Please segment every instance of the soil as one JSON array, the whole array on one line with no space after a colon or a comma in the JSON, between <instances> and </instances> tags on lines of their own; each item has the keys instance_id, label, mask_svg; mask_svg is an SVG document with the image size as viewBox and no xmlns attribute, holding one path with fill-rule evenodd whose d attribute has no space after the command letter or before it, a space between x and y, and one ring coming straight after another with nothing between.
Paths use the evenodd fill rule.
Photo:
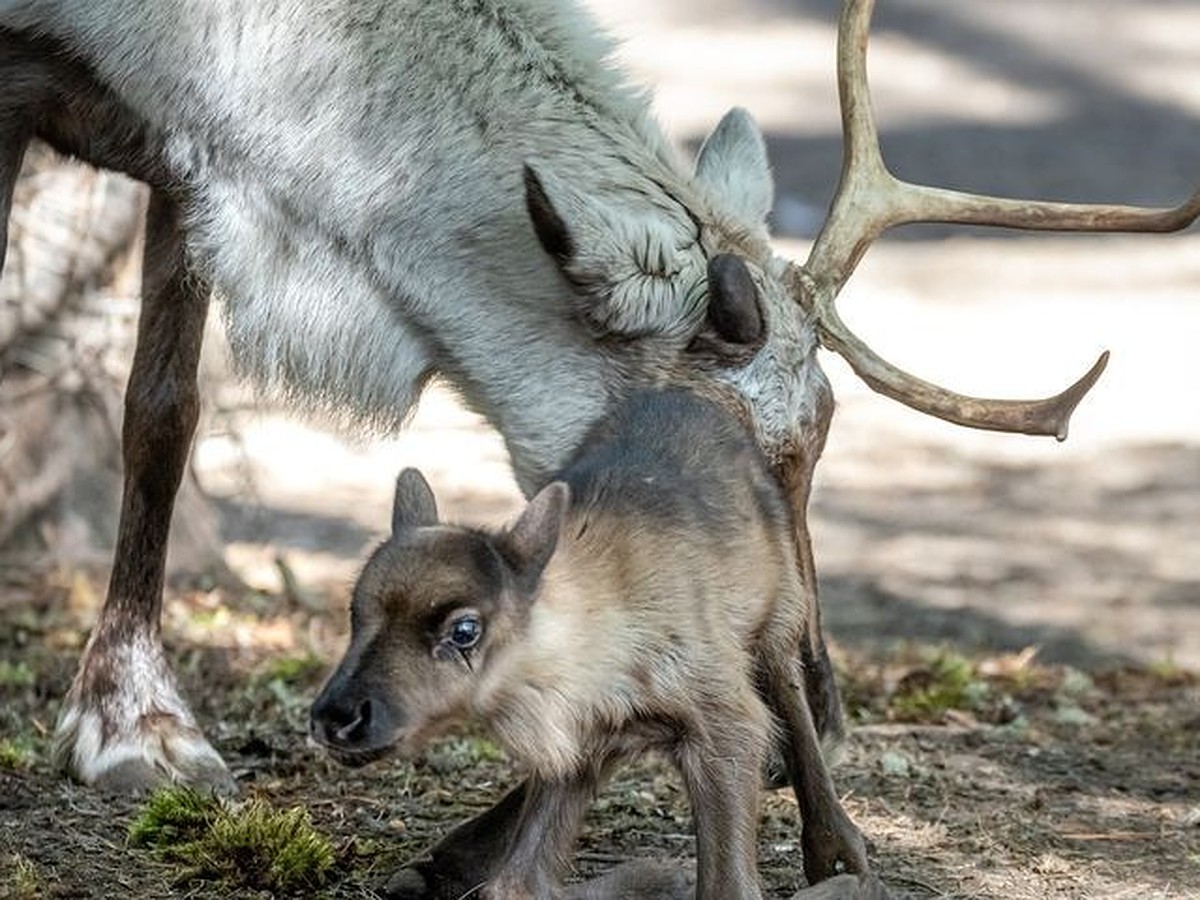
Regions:
<instances>
[{"instance_id":1,"label":"soil","mask_svg":"<svg viewBox=\"0 0 1200 900\"><path fill-rule=\"evenodd\" d=\"M848 810L869 838L873 863L895 897L1143 897L1186 898L1200 893L1200 678L1180 668L1114 665L1090 674L1068 666L1039 664L1032 653L962 657L955 650L910 644L890 652L838 653L847 703L856 726L835 776ZM443 740L419 761L386 760L361 770L342 769L305 742L306 709L341 639L342 613L313 612L284 597L230 596L213 590L173 592L168 605L168 643L187 694L246 795L260 797L279 809L302 806L335 847L337 864L322 886L305 895L339 898L373 897L391 872L457 822L482 810L518 779L518 773L486 739L470 733ZM48 733L78 652L81 622L94 608L94 586L77 573L72 579L10 579L0 617L0 650L8 663L0 689L2 733L25 752L0 766L0 898L263 897L270 893L188 877L187 868L126 840L141 800L101 794L58 778L48 767ZM658 760L621 771L595 805L576 860L581 878L636 856L688 860L693 848L686 801L676 776ZM760 865L769 897L789 897L802 883L796 805L787 790L764 795Z\"/></svg>"},{"instance_id":2,"label":"soil","mask_svg":"<svg viewBox=\"0 0 1200 900\"><path fill-rule=\"evenodd\" d=\"M1114 363L1077 415L1067 445L966 432L926 420L869 393L833 358L826 363L840 402L811 508L824 613L854 727L835 779L895 897L1072 898L1200 898L1200 587L1200 361L1200 238L956 237L931 228L905 233L873 250L845 296L846 318L888 356L928 377L979 393L1047 392L1067 383L1105 346ZM484 739L470 734L443 742L424 759L345 771L305 745L305 708L343 640L347 586L362 555L386 524L392 477L404 465L422 466L451 517L489 523L505 518L517 501L499 439L437 388L399 440L346 445L271 413L222 410L199 443L194 465L205 488L219 499L231 564L255 590L177 584L169 591L164 631L187 697L246 792L280 807L303 805L335 845L338 864L319 896L370 897L388 873L458 821L490 804L518 776ZM1196 3L1113 0L1084 4L913 2L882 3L873 66L888 150L905 176L963 187L1096 201L1175 203L1194 188L1200 120ZM106 796L61 780L49 770L48 735L103 588L104 571L38 560L0 569L0 777L0 897L263 897L234 885L198 881L124 836L140 801ZM627 52L641 75L658 85L664 119L691 146L729 104L745 103L763 120L780 191L776 212L784 253L802 257L813 211L822 209L837 175L836 111L831 98L832 3L608 1L596 5L632 39ZM581 876L634 856L689 857L689 819L677 779L652 760L620 774L596 805L577 858ZM770 897L788 897L802 883L795 806L785 791L763 798L762 871ZM700 44L720 50L721 78L690 64Z\"/></svg>"}]
</instances>

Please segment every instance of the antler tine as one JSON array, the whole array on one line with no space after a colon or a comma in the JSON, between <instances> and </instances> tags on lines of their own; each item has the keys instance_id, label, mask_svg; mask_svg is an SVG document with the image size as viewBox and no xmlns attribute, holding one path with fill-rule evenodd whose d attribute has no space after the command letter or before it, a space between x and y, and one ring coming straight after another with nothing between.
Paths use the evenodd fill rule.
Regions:
<instances>
[{"instance_id":1,"label":"antler tine","mask_svg":"<svg viewBox=\"0 0 1200 900\"><path fill-rule=\"evenodd\" d=\"M843 356L859 376L875 390L930 415L970 427L1033 434L1051 434L1063 441L1071 412L1103 371L1109 354L1104 353L1088 373L1059 396L1034 401L1001 400L967 397L921 380L886 362L847 328L836 311L835 298L870 245L886 229L913 221L985 225L1032 230L1162 232L1182 230L1200 217L1200 190L1178 208L1166 209L1021 200L958 192L904 182L888 171L881 154L867 80L866 51L874 0L844 0L839 23L837 65L844 144L841 179L827 219L802 269L793 267L793 285L798 302L814 317L823 344Z\"/></svg>"}]
</instances>

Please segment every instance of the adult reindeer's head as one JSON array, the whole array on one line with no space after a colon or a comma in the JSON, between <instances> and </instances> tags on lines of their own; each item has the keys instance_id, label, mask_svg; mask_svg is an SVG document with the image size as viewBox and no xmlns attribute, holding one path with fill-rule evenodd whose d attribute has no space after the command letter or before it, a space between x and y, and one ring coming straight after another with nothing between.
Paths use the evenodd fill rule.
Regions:
<instances>
[{"instance_id":1,"label":"adult reindeer's head","mask_svg":"<svg viewBox=\"0 0 1200 900\"><path fill-rule=\"evenodd\" d=\"M1040 400L998 400L964 396L914 377L884 360L845 326L835 309L836 296L873 240L889 227L914 222L958 223L1038 230L1165 232L1184 228L1200 216L1200 191L1179 208L1168 210L1016 200L958 193L899 181L888 171L881 157L867 84L865 51L874 0L844 0L839 26L838 79L844 138L842 177L827 219L803 266L776 258L768 247L765 220L773 196L763 140L747 114L737 109L726 116L701 149L692 183L679 189L658 182L646 195L674 199L688 214L683 222L676 209L643 221L617 212L603 202L532 168L526 171L527 204L540 242L579 291L593 301L587 309L603 333L629 339L666 333L681 337L681 368L712 372L743 395L765 451L779 463L812 448L802 444L823 439L827 389L813 356L817 340L841 355L871 388L929 415L969 427L1066 438L1070 414L1105 368L1107 352L1074 384L1058 395Z\"/></svg>"}]
</instances>

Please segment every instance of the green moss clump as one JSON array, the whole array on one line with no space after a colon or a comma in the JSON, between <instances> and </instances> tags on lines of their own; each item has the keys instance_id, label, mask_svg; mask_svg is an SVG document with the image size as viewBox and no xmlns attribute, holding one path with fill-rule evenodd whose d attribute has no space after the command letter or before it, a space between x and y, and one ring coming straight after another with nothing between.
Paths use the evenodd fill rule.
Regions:
<instances>
[{"instance_id":1,"label":"green moss clump","mask_svg":"<svg viewBox=\"0 0 1200 900\"><path fill-rule=\"evenodd\" d=\"M267 665L260 678L267 682L277 680L289 683L307 684L319 678L329 666L326 662L313 654L302 654L275 658Z\"/></svg>"},{"instance_id":2,"label":"green moss clump","mask_svg":"<svg viewBox=\"0 0 1200 900\"><path fill-rule=\"evenodd\" d=\"M171 787L155 792L129 830L130 843L153 847L166 859L184 866L183 879L195 878L220 881L226 885L287 895L320 885L336 859L330 842L313 827L307 810L301 807L280 811L257 799L229 806L214 797L187 788Z\"/></svg>"},{"instance_id":3,"label":"green moss clump","mask_svg":"<svg viewBox=\"0 0 1200 900\"><path fill-rule=\"evenodd\" d=\"M20 853L14 853L0 864L0 896L14 900L36 900L44 895L44 887L36 865L32 860ZM5 884L7 880L7 892Z\"/></svg>"},{"instance_id":4,"label":"green moss clump","mask_svg":"<svg viewBox=\"0 0 1200 900\"><path fill-rule=\"evenodd\" d=\"M14 771L27 769L31 767L37 755L33 740L23 737L0 739L0 768Z\"/></svg>"},{"instance_id":5,"label":"green moss clump","mask_svg":"<svg viewBox=\"0 0 1200 900\"><path fill-rule=\"evenodd\" d=\"M987 683L978 677L974 663L958 654L944 650L932 657L926 667L905 677L890 701L890 711L895 718L905 721L938 721L950 710L978 710L990 692Z\"/></svg>"},{"instance_id":6,"label":"green moss clump","mask_svg":"<svg viewBox=\"0 0 1200 900\"><path fill-rule=\"evenodd\" d=\"M0 687L30 687L36 682L35 672L23 661L14 664L6 661L0 661Z\"/></svg>"},{"instance_id":7,"label":"green moss clump","mask_svg":"<svg viewBox=\"0 0 1200 900\"><path fill-rule=\"evenodd\" d=\"M199 839L211 826L221 811L220 803L215 797L184 786L168 786L154 792L129 828L128 839L133 846L149 846L162 849L176 848Z\"/></svg>"},{"instance_id":8,"label":"green moss clump","mask_svg":"<svg viewBox=\"0 0 1200 900\"><path fill-rule=\"evenodd\" d=\"M301 806L278 812L259 801L251 801L238 811L219 816L204 837L190 846L184 856L194 867L196 875L237 883L250 888L288 893L319 884L334 861L334 852L328 840L313 828L308 812Z\"/></svg>"}]
</instances>

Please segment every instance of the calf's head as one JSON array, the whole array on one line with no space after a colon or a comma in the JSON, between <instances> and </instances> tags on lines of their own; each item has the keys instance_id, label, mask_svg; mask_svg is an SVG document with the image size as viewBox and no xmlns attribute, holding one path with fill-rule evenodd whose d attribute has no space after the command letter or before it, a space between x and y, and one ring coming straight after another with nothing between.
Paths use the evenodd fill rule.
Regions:
<instances>
[{"instance_id":1,"label":"calf's head","mask_svg":"<svg viewBox=\"0 0 1200 900\"><path fill-rule=\"evenodd\" d=\"M345 655L311 707L311 736L347 765L362 764L381 757L396 746L404 753L416 753L428 739L467 713L474 685L495 654L519 639L544 568L556 548L569 493L559 481L540 491L512 526L496 534L439 523L435 500L429 485L416 469L407 469L398 476L390 537L371 555L355 586L351 609L351 641Z\"/></svg>"}]
</instances>

